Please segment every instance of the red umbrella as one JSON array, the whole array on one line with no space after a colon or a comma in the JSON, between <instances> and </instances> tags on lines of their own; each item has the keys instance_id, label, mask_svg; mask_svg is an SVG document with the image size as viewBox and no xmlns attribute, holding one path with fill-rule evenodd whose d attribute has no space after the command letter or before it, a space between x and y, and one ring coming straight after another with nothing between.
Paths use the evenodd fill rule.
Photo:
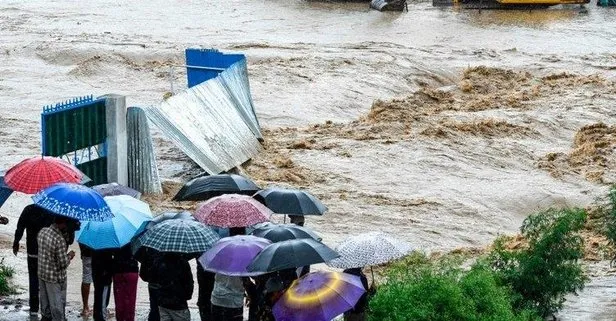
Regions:
<instances>
[{"instance_id":1,"label":"red umbrella","mask_svg":"<svg viewBox=\"0 0 616 321\"><path fill-rule=\"evenodd\" d=\"M235 194L228 194L215 197L202 204L197 210L194 215L197 220L205 224L223 228L240 227L245 227L256 224L269 221L272 211L259 202L248 196Z\"/></svg>"},{"instance_id":2,"label":"red umbrella","mask_svg":"<svg viewBox=\"0 0 616 321\"><path fill-rule=\"evenodd\" d=\"M79 183L83 175L76 167L61 159L53 157L35 157L33 158L24 160L19 163L8 170L4 178L5 184L13 190L22 192L28 194L33 194L54 184L62 182L67 183Z\"/></svg>"}]
</instances>

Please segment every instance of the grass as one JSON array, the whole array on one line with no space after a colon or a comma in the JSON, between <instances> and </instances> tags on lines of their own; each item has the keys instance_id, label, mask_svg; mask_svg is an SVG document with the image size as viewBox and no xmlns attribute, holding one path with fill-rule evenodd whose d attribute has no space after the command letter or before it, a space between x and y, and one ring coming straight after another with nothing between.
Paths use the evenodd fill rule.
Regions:
<instances>
[{"instance_id":1,"label":"grass","mask_svg":"<svg viewBox=\"0 0 616 321\"><path fill-rule=\"evenodd\" d=\"M14 268L8 266L4 264L4 257L0 262L0 296L4 296L8 295L15 294L16 292L15 288L9 284L9 279L12 278L15 272Z\"/></svg>"}]
</instances>

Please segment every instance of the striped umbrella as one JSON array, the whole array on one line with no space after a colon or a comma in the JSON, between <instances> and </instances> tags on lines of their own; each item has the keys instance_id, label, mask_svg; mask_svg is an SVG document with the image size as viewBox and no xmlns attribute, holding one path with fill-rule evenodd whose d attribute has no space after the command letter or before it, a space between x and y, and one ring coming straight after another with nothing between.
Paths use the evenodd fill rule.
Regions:
<instances>
[{"instance_id":1,"label":"striped umbrella","mask_svg":"<svg viewBox=\"0 0 616 321\"><path fill-rule=\"evenodd\" d=\"M46 157L36 157L24 160L19 163L8 170L4 178L6 185L15 191L22 192L28 194L33 194L38 192L57 183L78 183L81 181L83 174L71 164L59 158L44 156Z\"/></svg>"},{"instance_id":2,"label":"striped umbrella","mask_svg":"<svg viewBox=\"0 0 616 321\"><path fill-rule=\"evenodd\" d=\"M219 235L212 229L196 221L183 219L168 219L154 225L136 239L134 240L133 249L136 250L141 246L149 247L162 252L171 252L193 254L197 253L200 254L206 251L212 247L214 243L220 239Z\"/></svg>"},{"instance_id":3,"label":"striped umbrella","mask_svg":"<svg viewBox=\"0 0 616 321\"><path fill-rule=\"evenodd\" d=\"M277 321L330 321L335 317L353 308L358 301L365 292L365 289L359 277L349 274L338 272L331 272L320 271L307 274L301 278L293 282L290 287L276 303L273 308L273 313Z\"/></svg>"}]
</instances>

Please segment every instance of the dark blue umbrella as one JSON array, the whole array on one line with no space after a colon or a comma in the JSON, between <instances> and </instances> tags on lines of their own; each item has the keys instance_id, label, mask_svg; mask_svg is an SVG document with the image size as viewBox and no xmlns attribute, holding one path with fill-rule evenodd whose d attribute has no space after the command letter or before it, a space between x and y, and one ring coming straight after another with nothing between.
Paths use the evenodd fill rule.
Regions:
<instances>
[{"instance_id":1,"label":"dark blue umbrella","mask_svg":"<svg viewBox=\"0 0 616 321\"><path fill-rule=\"evenodd\" d=\"M278 242L295 239L311 238L321 242L321 238L313 232L307 228L298 226L294 224L268 224L257 228L253 230L250 234L255 236L264 238L269 240L273 242Z\"/></svg>"},{"instance_id":2,"label":"dark blue umbrella","mask_svg":"<svg viewBox=\"0 0 616 321\"><path fill-rule=\"evenodd\" d=\"M82 221L104 221L113 218L113 214L101 195L92 189L79 184L65 183L58 183L41 191L32 197L35 204L56 214L76 219Z\"/></svg>"},{"instance_id":3,"label":"dark blue umbrella","mask_svg":"<svg viewBox=\"0 0 616 321\"><path fill-rule=\"evenodd\" d=\"M258 192L253 197L273 211L274 213L296 215L300 216L307 215L322 215L327 211L327 207L321 203L318 199L311 194L305 191L294 189L269 188Z\"/></svg>"},{"instance_id":4,"label":"dark blue umbrella","mask_svg":"<svg viewBox=\"0 0 616 321\"><path fill-rule=\"evenodd\" d=\"M226 194L231 194L252 195L260 189L256 184L249 179L240 175L230 174L221 174L217 175L205 176L196 178L186 183L174 197L173 200L178 201L204 201L214 197Z\"/></svg>"},{"instance_id":5,"label":"dark blue umbrella","mask_svg":"<svg viewBox=\"0 0 616 321\"><path fill-rule=\"evenodd\" d=\"M0 207L3 205L8 198L13 192L13 190L8 187L4 182L4 177L5 171L1 170L3 171L0 171Z\"/></svg>"}]
</instances>

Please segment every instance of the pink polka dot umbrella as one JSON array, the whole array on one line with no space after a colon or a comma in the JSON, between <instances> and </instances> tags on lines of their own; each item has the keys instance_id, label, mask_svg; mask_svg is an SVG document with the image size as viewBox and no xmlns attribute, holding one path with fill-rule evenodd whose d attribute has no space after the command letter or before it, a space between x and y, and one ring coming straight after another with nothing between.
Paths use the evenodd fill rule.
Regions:
<instances>
[{"instance_id":1,"label":"pink polka dot umbrella","mask_svg":"<svg viewBox=\"0 0 616 321\"><path fill-rule=\"evenodd\" d=\"M225 228L240 227L245 227L269 221L272 211L259 202L248 196L235 194L226 194L221 196L215 197L200 205L194 215L197 220L207 225Z\"/></svg>"}]
</instances>

